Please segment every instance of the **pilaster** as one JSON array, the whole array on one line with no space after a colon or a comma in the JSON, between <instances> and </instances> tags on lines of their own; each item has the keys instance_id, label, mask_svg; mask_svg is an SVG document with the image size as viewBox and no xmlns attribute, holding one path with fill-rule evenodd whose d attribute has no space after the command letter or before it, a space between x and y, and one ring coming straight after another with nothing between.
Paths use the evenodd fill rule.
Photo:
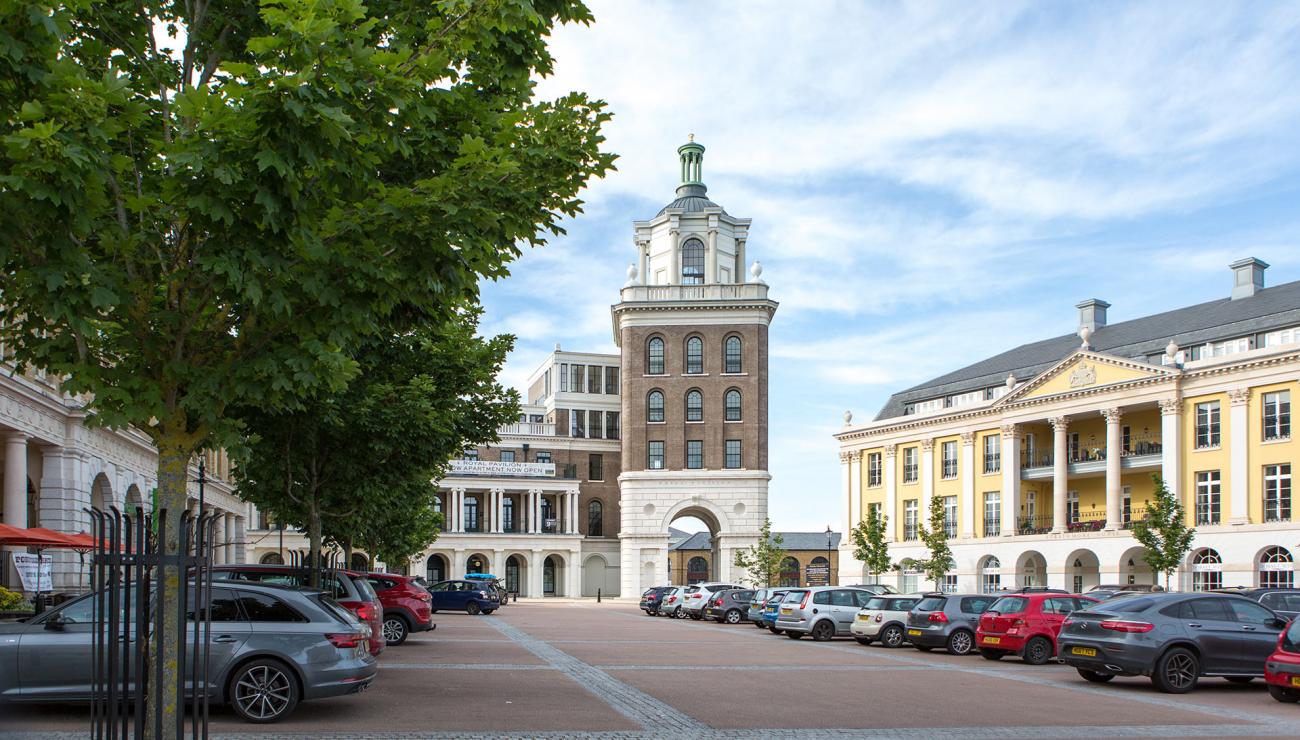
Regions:
<instances>
[{"instance_id":1,"label":"pilaster","mask_svg":"<svg viewBox=\"0 0 1300 740\"><path fill-rule=\"evenodd\" d=\"M1014 536L1017 532L1016 524L1020 515L1021 495L1019 429L1017 425L1003 425L1000 431L1002 448L1001 453L1002 488L1000 504L1001 528L1001 536Z\"/></svg>"},{"instance_id":2,"label":"pilaster","mask_svg":"<svg viewBox=\"0 0 1300 740\"><path fill-rule=\"evenodd\" d=\"M974 538L975 486L977 473L978 475L975 447L975 434L971 432L964 432L960 435L961 445L961 457L959 463L959 473L962 483L961 487L960 516L961 523L960 532L962 538Z\"/></svg>"},{"instance_id":3,"label":"pilaster","mask_svg":"<svg viewBox=\"0 0 1300 740\"><path fill-rule=\"evenodd\" d=\"M1246 524L1249 520L1248 509L1250 478L1249 469L1249 407L1251 396L1251 388L1240 388L1229 391L1230 411L1228 430L1230 454L1229 515L1228 522L1234 525Z\"/></svg>"},{"instance_id":4,"label":"pilaster","mask_svg":"<svg viewBox=\"0 0 1300 740\"><path fill-rule=\"evenodd\" d=\"M901 518L898 514L896 468L896 445L890 444L884 447L884 479L886 503L885 508L889 518L887 529L887 541L891 542L898 541L898 535L901 525Z\"/></svg>"}]
</instances>

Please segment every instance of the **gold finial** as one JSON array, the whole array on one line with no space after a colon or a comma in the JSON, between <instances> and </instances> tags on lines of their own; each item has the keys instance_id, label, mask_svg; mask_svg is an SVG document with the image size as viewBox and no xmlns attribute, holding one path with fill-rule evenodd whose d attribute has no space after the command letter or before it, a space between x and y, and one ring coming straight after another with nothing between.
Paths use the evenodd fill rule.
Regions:
<instances>
[{"instance_id":1,"label":"gold finial","mask_svg":"<svg viewBox=\"0 0 1300 740\"><path fill-rule=\"evenodd\" d=\"M688 141L693 143L694 139L694 135L695 134L692 133L688 134Z\"/></svg>"}]
</instances>

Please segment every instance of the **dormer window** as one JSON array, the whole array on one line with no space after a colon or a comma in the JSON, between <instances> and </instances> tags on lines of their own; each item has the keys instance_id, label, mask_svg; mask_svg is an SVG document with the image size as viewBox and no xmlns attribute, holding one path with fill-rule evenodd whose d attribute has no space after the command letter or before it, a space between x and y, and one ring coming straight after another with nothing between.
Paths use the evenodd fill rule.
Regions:
<instances>
[{"instance_id":1,"label":"dormer window","mask_svg":"<svg viewBox=\"0 0 1300 740\"><path fill-rule=\"evenodd\" d=\"M705 280L705 246L701 240L694 238L689 238L682 244L682 270L681 283L685 285L696 284L703 284Z\"/></svg>"}]
</instances>

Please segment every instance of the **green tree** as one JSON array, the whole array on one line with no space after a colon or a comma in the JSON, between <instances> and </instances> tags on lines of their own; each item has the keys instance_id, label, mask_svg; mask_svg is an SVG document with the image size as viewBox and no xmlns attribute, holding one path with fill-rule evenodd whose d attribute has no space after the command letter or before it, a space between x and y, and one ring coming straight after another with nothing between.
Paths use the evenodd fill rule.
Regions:
<instances>
[{"instance_id":1,"label":"green tree","mask_svg":"<svg viewBox=\"0 0 1300 740\"><path fill-rule=\"evenodd\" d=\"M943 502L939 496L932 496L927 526L923 525L920 528L919 537L926 549L927 556L918 562L920 569L935 585L936 591L941 589L944 576L954 567L955 561L948 543L949 538L945 527L946 519Z\"/></svg>"},{"instance_id":2,"label":"green tree","mask_svg":"<svg viewBox=\"0 0 1300 740\"><path fill-rule=\"evenodd\" d=\"M850 532L854 548L854 558L863 563L868 573L875 576L894 570L886 537L888 517L873 506L869 506L865 519L859 522Z\"/></svg>"},{"instance_id":3,"label":"green tree","mask_svg":"<svg viewBox=\"0 0 1300 740\"><path fill-rule=\"evenodd\" d=\"M1132 522L1133 536L1145 549L1143 557L1154 573L1163 573L1165 578L1165 589L1169 590L1172 573L1177 569L1191 549L1196 530L1188 526L1182 504L1168 489L1160 475L1152 475L1155 488L1152 500L1148 502L1145 516Z\"/></svg>"},{"instance_id":4,"label":"green tree","mask_svg":"<svg viewBox=\"0 0 1300 740\"><path fill-rule=\"evenodd\" d=\"M779 574L781 561L786 557L786 551L783 547L783 537L780 533L772 534L770 519L765 519L761 528L759 541L748 548L734 552L733 566L745 572L744 582L756 587L763 586L769 587L775 585L775 581Z\"/></svg>"},{"instance_id":5,"label":"green tree","mask_svg":"<svg viewBox=\"0 0 1300 740\"><path fill-rule=\"evenodd\" d=\"M582 185L612 168L612 155L599 152L605 107L576 92L551 101L535 99L535 80L553 68L545 39L557 24L592 20L580 1L529 0L270 0L242 3L79 0L48 5L0 0L0 275L4 276L0 337L20 365L45 368L88 401L89 423L142 429L159 449L157 502L171 519L164 548L173 552L186 497L187 466L196 451L233 443L241 432L231 407L296 408L302 396L340 389L357 371L350 352L399 305L437 323L475 294L481 277L502 278L510 261L579 210ZM175 586L181 575L172 567L163 623L162 685L149 687L149 710L162 712L164 735L177 728Z\"/></svg>"},{"instance_id":6,"label":"green tree","mask_svg":"<svg viewBox=\"0 0 1300 740\"><path fill-rule=\"evenodd\" d=\"M414 330L368 343L364 352L354 358L361 371L342 392L319 395L292 412L269 413L255 407L239 409L251 436L237 469L239 494L276 518L306 531L313 560L329 541L341 547L348 556L354 544L365 548L371 556L402 563L436 539L440 518L434 514L435 495L448 461L472 446L497 441L499 427L518 417L518 394L501 386L495 379L514 340L507 336L486 340L475 335L477 313L468 311L441 326Z\"/></svg>"}]
</instances>

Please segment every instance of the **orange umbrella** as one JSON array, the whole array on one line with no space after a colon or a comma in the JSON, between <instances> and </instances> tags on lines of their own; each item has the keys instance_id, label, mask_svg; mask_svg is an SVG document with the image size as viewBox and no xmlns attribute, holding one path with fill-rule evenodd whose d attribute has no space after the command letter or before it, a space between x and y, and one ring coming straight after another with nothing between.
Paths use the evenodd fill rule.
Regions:
<instances>
[{"instance_id":1,"label":"orange umbrella","mask_svg":"<svg viewBox=\"0 0 1300 740\"><path fill-rule=\"evenodd\" d=\"M68 535L43 528L34 528L26 529L0 523L0 546L49 548L51 547L77 549Z\"/></svg>"}]
</instances>

